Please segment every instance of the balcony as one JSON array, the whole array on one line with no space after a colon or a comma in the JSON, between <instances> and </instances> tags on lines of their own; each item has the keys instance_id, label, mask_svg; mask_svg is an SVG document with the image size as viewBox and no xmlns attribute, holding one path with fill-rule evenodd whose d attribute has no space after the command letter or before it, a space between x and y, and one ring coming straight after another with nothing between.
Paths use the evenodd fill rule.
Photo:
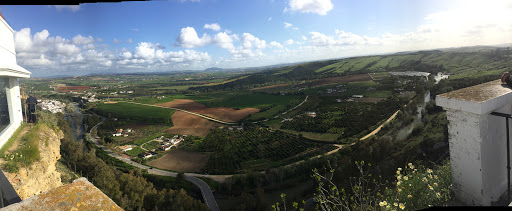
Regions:
<instances>
[{"instance_id":1,"label":"balcony","mask_svg":"<svg viewBox=\"0 0 512 211\"><path fill-rule=\"evenodd\" d=\"M502 85L500 80L493 81L458 90L436 96L436 104L446 110L448 120L449 144L451 168L453 183L453 189L456 199L468 205L489 206L498 201L503 194L507 192L507 129L506 118L494 115L496 113L512 114L512 89L506 85Z\"/></svg>"}]
</instances>

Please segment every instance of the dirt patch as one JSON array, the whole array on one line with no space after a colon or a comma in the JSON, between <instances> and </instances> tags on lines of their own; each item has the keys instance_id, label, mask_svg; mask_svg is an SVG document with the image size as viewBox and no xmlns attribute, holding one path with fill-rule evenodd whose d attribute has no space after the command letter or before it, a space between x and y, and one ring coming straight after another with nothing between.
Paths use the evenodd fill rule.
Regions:
<instances>
[{"instance_id":1,"label":"dirt patch","mask_svg":"<svg viewBox=\"0 0 512 211\"><path fill-rule=\"evenodd\" d=\"M172 151L153 161L149 162L149 165L155 167L174 171L183 172L199 172L204 166L208 160L208 155L204 153L187 151L185 150L177 149Z\"/></svg>"},{"instance_id":2,"label":"dirt patch","mask_svg":"<svg viewBox=\"0 0 512 211\"><path fill-rule=\"evenodd\" d=\"M211 128L222 125L221 124L213 122L198 116L180 111L177 111L171 116L174 126L164 131L164 132L169 133L185 135L192 135L196 136L205 137L210 132Z\"/></svg>"},{"instance_id":3,"label":"dirt patch","mask_svg":"<svg viewBox=\"0 0 512 211\"><path fill-rule=\"evenodd\" d=\"M283 84L271 85L262 87L254 88L250 90L258 90L267 89L279 87L286 86L290 84L285 83Z\"/></svg>"},{"instance_id":4,"label":"dirt patch","mask_svg":"<svg viewBox=\"0 0 512 211\"><path fill-rule=\"evenodd\" d=\"M197 113L202 114L218 119L230 122L235 122L240 120L246 117L250 114L259 112L259 109L253 108L248 108L237 110L230 108L226 107L222 107L210 108L203 104L196 102L192 100L184 99L177 99L170 102L159 104L156 105L161 106L173 108L177 108Z\"/></svg>"},{"instance_id":5,"label":"dirt patch","mask_svg":"<svg viewBox=\"0 0 512 211\"><path fill-rule=\"evenodd\" d=\"M351 75L338 77L333 77L320 79L310 82L302 84L297 85L297 87L304 87L308 86L309 87L313 86L317 86L329 84L340 83L350 82L359 81L367 81L372 80L371 76L368 74L359 74L355 75Z\"/></svg>"}]
</instances>

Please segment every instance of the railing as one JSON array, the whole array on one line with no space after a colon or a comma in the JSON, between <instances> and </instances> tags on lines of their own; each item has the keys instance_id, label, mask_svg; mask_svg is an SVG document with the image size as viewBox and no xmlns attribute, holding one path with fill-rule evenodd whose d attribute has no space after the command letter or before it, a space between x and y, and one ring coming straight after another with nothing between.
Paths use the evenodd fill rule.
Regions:
<instances>
[{"instance_id":1,"label":"railing","mask_svg":"<svg viewBox=\"0 0 512 211\"><path fill-rule=\"evenodd\" d=\"M507 185L508 204L509 203L511 202L510 189L511 184L510 179L510 169L511 171L510 162L510 147L509 128L509 119L512 118L512 115L508 114L501 113L497 112L491 112L491 115L497 116L504 117L506 121L506 138L507 156Z\"/></svg>"},{"instance_id":2,"label":"railing","mask_svg":"<svg viewBox=\"0 0 512 211\"><path fill-rule=\"evenodd\" d=\"M1 170L0 172L0 208L22 201L10 183L5 176Z\"/></svg>"}]
</instances>

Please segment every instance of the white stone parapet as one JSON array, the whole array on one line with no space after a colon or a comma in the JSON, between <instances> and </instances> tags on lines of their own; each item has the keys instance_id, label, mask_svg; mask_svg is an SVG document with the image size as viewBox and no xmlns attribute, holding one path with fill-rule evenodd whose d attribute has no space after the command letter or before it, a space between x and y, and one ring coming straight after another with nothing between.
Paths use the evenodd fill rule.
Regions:
<instances>
[{"instance_id":1,"label":"white stone parapet","mask_svg":"<svg viewBox=\"0 0 512 211\"><path fill-rule=\"evenodd\" d=\"M498 201L499 197L507 191L507 157L506 122L505 118L491 115L490 112L498 112L512 115L512 89L507 84L502 84L500 80L493 81L443 94L436 96L436 104L446 110L448 120L449 144L453 190L457 199L469 205L477 205L490 206L492 202Z\"/></svg>"}]
</instances>

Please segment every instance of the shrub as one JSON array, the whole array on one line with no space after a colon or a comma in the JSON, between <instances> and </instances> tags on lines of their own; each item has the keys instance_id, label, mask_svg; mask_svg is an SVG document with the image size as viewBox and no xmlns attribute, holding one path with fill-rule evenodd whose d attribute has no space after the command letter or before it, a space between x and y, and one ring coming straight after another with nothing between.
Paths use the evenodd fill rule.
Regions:
<instances>
[{"instance_id":1,"label":"shrub","mask_svg":"<svg viewBox=\"0 0 512 211\"><path fill-rule=\"evenodd\" d=\"M451 194L450 189L451 183L450 166L448 162L447 162L433 170L420 165L416 168L411 162L403 168L398 168L396 174L396 181L394 184L396 188L392 189L386 189L384 193L384 199L378 204L385 210L395 210L399 209L412 210L424 209L436 205L441 205L451 199Z\"/></svg>"}]
</instances>

